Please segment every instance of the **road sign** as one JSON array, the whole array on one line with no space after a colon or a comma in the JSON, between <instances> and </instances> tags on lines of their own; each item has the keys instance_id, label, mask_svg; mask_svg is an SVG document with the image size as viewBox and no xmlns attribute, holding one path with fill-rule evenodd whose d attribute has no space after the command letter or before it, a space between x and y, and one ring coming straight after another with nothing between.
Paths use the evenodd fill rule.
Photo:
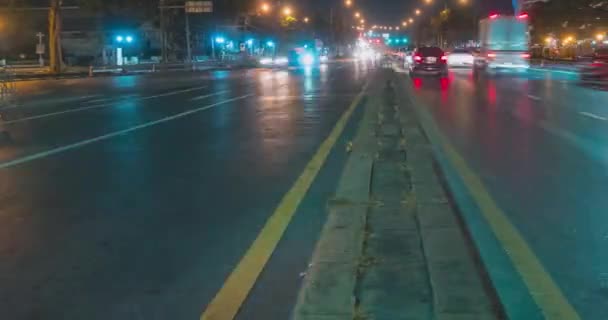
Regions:
<instances>
[{"instance_id":1,"label":"road sign","mask_svg":"<svg viewBox=\"0 0 608 320\"><path fill-rule=\"evenodd\" d=\"M45 44L37 44L36 47L36 54L41 55L45 54Z\"/></svg>"},{"instance_id":2,"label":"road sign","mask_svg":"<svg viewBox=\"0 0 608 320\"><path fill-rule=\"evenodd\" d=\"M209 13L213 12L213 2L211 1L186 1L185 4L185 11L188 13Z\"/></svg>"}]
</instances>

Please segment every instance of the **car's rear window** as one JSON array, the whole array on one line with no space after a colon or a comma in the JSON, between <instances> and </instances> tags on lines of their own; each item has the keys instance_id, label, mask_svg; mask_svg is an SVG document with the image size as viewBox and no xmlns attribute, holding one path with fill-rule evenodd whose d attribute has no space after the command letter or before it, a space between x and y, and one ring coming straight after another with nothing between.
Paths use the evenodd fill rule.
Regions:
<instances>
[{"instance_id":1,"label":"car's rear window","mask_svg":"<svg viewBox=\"0 0 608 320\"><path fill-rule=\"evenodd\" d=\"M451 52L454 53L471 53L470 50L466 49L458 48L460 49L455 49Z\"/></svg>"},{"instance_id":2,"label":"car's rear window","mask_svg":"<svg viewBox=\"0 0 608 320\"><path fill-rule=\"evenodd\" d=\"M424 48L420 48L417 50L421 55L426 56L434 56L439 57L443 55L443 51L439 48L435 47L422 47Z\"/></svg>"}]
</instances>

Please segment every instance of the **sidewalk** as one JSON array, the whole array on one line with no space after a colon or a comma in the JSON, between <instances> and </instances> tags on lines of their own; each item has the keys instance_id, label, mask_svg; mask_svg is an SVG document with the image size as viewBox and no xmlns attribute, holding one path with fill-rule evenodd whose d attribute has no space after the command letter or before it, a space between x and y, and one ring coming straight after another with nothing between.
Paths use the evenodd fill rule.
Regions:
<instances>
[{"instance_id":1,"label":"sidewalk","mask_svg":"<svg viewBox=\"0 0 608 320\"><path fill-rule=\"evenodd\" d=\"M393 82L394 73L388 69L377 72L367 91L367 98L359 107L364 109L364 115L352 144L347 146L352 152L346 165L335 197L328 205L328 218L319 239L293 314L293 320L374 319L378 320L423 319L500 319L494 293L488 289L471 244L466 236L436 173L430 146L420 130L412 110L403 101L398 101Z\"/></svg>"},{"instance_id":2,"label":"sidewalk","mask_svg":"<svg viewBox=\"0 0 608 320\"><path fill-rule=\"evenodd\" d=\"M171 63L169 64L146 64L118 66L104 67L94 67L92 71L93 77L106 76L115 76L164 72L195 71L204 71L218 69L231 68L231 65L226 65L203 63L186 64L184 63ZM77 66L67 67L62 73L56 74L52 74L48 72L48 68L20 68L10 69L13 73L13 80L17 81L40 80L83 78L91 77L89 67Z\"/></svg>"}]
</instances>

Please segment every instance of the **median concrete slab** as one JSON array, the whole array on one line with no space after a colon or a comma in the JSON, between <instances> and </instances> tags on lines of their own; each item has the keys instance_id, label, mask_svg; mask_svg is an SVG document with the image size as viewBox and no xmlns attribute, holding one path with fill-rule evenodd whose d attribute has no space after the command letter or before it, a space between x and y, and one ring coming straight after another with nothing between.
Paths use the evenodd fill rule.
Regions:
<instances>
[{"instance_id":1,"label":"median concrete slab","mask_svg":"<svg viewBox=\"0 0 608 320\"><path fill-rule=\"evenodd\" d=\"M493 303L493 293L488 291L464 232L434 169L432 149L420 131L413 113L403 109L403 102L398 100L393 87L384 85L395 76L390 70L376 72L368 91L363 118L352 144L353 148L344 170L335 199L328 204L328 217L314 253L292 319L374 319L378 320L423 319L499 319Z\"/></svg>"}]
</instances>

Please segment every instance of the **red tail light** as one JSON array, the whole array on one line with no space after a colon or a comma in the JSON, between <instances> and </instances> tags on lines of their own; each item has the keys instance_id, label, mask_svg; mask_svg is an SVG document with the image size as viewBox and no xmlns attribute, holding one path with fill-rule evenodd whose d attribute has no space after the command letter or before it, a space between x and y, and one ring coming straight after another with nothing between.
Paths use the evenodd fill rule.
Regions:
<instances>
[{"instance_id":1,"label":"red tail light","mask_svg":"<svg viewBox=\"0 0 608 320\"><path fill-rule=\"evenodd\" d=\"M489 58L495 58L496 56L496 54L494 53L488 53L487 56Z\"/></svg>"},{"instance_id":2,"label":"red tail light","mask_svg":"<svg viewBox=\"0 0 608 320\"><path fill-rule=\"evenodd\" d=\"M522 19L526 19L530 16L526 13L523 13L517 16L519 17L517 18Z\"/></svg>"},{"instance_id":3,"label":"red tail light","mask_svg":"<svg viewBox=\"0 0 608 320\"><path fill-rule=\"evenodd\" d=\"M445 62L446 61L448 60L448 57L445 55L444 54L441 58L441 60Z\"/></svg>"},{"instance_id":4,"label":"red tail light","mask_svg":"<svg viewBox=\"0 0 608 320\"><path fill-rule=\"evenodd\" d=\"M415 55L414 58L415 61L418 62L422 61L422 57L419 55Z\"/></svg>"},{"instance_id":5,"label":"red tail light","mask_svg":"<svg viewBox=\"0 0 608 320\"><path fill-rule=\"evenodd\" d=\"M488 17L491 19L495 19L499 17L499 14L495 13L493 14L492 14Z\"/></svg>"},{"instance_id":6,"label":"red tail light","mask_svg":"<svg viewBox=\"0 0 608 320\"><path fill-rule=\"evenodd\" d=\"M525 53L520 56L525 59L529 59L531 55L529 53Z\"/></svg>"}]
</instances>

